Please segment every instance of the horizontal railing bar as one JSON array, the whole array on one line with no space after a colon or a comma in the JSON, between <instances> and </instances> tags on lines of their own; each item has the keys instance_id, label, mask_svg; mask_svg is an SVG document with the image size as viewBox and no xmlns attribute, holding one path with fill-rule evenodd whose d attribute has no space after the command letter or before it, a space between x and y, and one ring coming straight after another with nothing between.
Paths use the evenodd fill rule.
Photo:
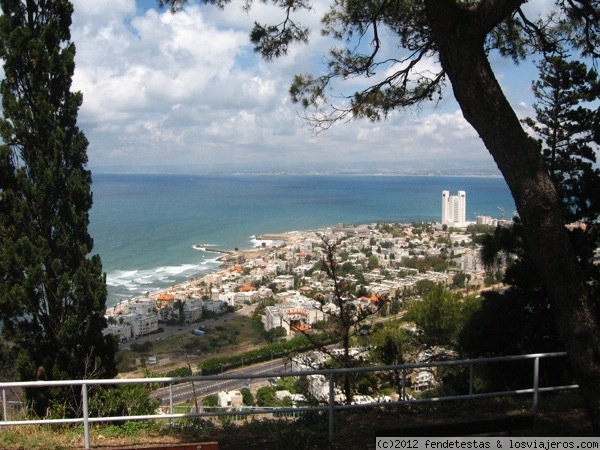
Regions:
<instances>
[{"instance_id":1,"label":"horizontal railing bar","mask_svg":"<svg viewBox=\"0 0 600 450\"><path fill-rule=\"evenodd\" d=\"M103 422L138 420L171 419L177 419L199 417L230 416L246 416L285 413L301 413L330 410L330 406L314 406L310 407L255 407L226 411L205 411L196 413L176 414L167 414L101 417L90 417L87 421L96 423ZM535 392L533 388L519 390L501 391L494 392L429 398L425 399L412 399L399 401L366 403L349 405L339 404L334 405L334 410L343 410L382 407L386 408L411 404L437 403L445 401L454 401L484 398L531 394ZM31 425L48 424L83 423L84 418L71 418L69 419L44 419L0 422L1 426L20 425ZM540 388L538 392L549 392L578 389L578 384L552 387Z\"/></svg>"},{"instance_id":2,"label":"horizontal railing bar","mask_svg":"<svg viewBox=\"0 0 600 450\"><path fill-rule=\"evenodd\" d=\"M232 373L217 375L211 375L184 377L131 378L107 379L65 380L8 382L0 382L0 389L11 387L33 387L87 385L136 384L174 384L198 381L214 381L244 379L271 378L281 376L295 376L322 375L370 372L377 371L386 371L432 367L437 367L504 362L542 358L566 356L566 352L554 352L552 353L544 353L460 360L432 362L398 365L362 367L338 369L324 369L287 372L266 372L258 374L248 373Z\"/></svg>"},{"instance_id":3,"label":"horizontal railing bar","mask_svg":"<svg viewBox=\"0 0 600 450\"><path fill-rule=\"evenodd\" d=\"M333 440L333 415L335 411L353 409L382 407L386 408L403 405L499 397L533 394L534 415L537 407L538 393L578 389L578 385L539 387L537 370L540 359L567 356L566 352L553 352L522 355L504 356L496 357L383 366L375 366L340 369L324 369L283 372L279 371L256 373L231 372L219 375L203 375L188 377L172 377L70 380L10 382L0 382L0 388L3 392L4 414L4 421L0 421L0 426L9 426L51 424L84 424L85 446L89 449L89 436L88 423L140 420L177 419L224 416L279 415L294 415L318 411L330 411L329 435L330 445ZM160 385L156 390L182 383L191 383L197 381L220 381L273 378L282 376L287 377L322 375L330 376L328 405L305 407L245 407L240 409L219 410L208 407L200 411L178 414L159 414L131 416L97 417L89 417L85 404L87 390L88 386L131 384L151 384ZM519 361L534 360L534 383L532 388L493 392L473 393L471 387L468 394L421 399L409 399L387 402L376 401L369 403L347 405L334 403L332 381L336 376L351 373L402 371L404 377L408 370L424 368L458 366L472 367L477 364L484 364ZM84 398L84 418L45 419L8 421L6 405L14 402L7 402L5 396L6 389L14 387L44 388L54 386L82 386ZM171 404L169 411L173 411Z\"/></svg>"}]
</instances>

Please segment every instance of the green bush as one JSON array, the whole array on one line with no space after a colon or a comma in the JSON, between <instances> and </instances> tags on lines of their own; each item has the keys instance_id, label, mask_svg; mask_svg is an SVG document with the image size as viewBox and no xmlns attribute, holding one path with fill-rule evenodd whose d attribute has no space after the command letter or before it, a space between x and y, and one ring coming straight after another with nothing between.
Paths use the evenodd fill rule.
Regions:
<instances>
[{"instance_id":1,"label":"green bush","mask_svg":"<svg viewBox=\"0 0 600 450\"><path fill-rule=\"evenodd\" d=\"M154 414L160 403L160 399L150 399L151 387L147 385L124 384L123 385L100 387L94 392L90 399L89 406L90 415L98 417L123 416L145 415Z\"/></svg>"},{"instance_id":2,"label":"green bush","mask_svg":"<svg viewBox=\"0 0 600 450\"><path fill-rule=\"evenodd\" d=\"M139 353L146 353L152 350L153 346L153 344L150 340L145 342L141 344L136 342L131 343L130 348L131 351Z\"/></svg>"},{"instance_id":3,"label":"green bush","mask_svg":"<svg viewBox=\"0 0 600 450\"><path fill-rule=\"evenodd\" d=\"M174 377L172 378L181 377L189 377L193 375L191 368L187 367L183 367L175 369L174 369L164 374L165 377Z\"/></svg>"},{"instance_id":4,"label":"green bush","mask_svg":"<svg viewBox=\"0 0 600 450\"><path fill-rule=\"evenodd\" d=\"M262 348L251 350L242 354L224 357L217 357L209 358L201 362L198 367L203 375L219 374L222 370L227 370L240 367L244 364L253 364L267 361L274 358L278 358L286 356L294 352L302 352L314 348L314 346L305 335L299 335L288 341L282 341L270 344ZM332 338L325 334L316 334L312 336L313 341L317 341L323 345L334 342Z\"/></svg>"}]
</instances>

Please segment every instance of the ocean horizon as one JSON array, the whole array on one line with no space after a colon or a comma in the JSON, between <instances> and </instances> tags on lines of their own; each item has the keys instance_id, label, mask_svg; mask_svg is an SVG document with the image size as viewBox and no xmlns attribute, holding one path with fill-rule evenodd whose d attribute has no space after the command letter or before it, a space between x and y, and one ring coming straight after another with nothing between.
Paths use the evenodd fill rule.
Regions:
<instances>
[{"instance_id":1,"label":"ocean horizon","mask_svg":"<svg viewBox=\"0 0 600 450\"><path fill-rule=\"evenodd\" d=\"M255 237L263 234L320 229L342 223L354 225L379 222L441 221L441 191L449 190L451 195L462 189L467 194L467 221L474 221L477 215L511 218L515 208L514 201L503 178L494 176L436 176L377 174L310 174L218 174L196 175L172 174L93 174L94 205L90 214L90 233L95 243L93 253L100 255L107 276L108 306L175 285L219 269L218 254L193 248L200 243L225 250L254 248L258 243Z\"/></svg>"}]
</instances>

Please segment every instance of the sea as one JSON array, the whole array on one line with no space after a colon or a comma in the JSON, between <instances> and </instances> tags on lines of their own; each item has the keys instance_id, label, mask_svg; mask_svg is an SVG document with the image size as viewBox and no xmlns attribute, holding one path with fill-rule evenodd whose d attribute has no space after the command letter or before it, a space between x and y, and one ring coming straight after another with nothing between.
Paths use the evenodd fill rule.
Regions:
<instances>
[{"instance_id":1,"label":"sea","mask_svg":"<svg viewBox=\"0 0 600 450\"><path fill-rule=\"evenodd\" d=\"M219 269L218 254L193 248L199 244L225 250L250 249L260 244L256 237L263 234L310 230L341 224L361 224L381 222L441 221L441 191L448 190L452 196L459 190L466 191L467 207L467 220L472 221L479 215L511 218L515 209L514 199L502 177L468 177L364 175L317 175L253 174L249 175L113 174L94 174L92 187L94 198L89 230L94 240L94 254L100 254L107 277L108 292L107 307L146 294L166 289Z\"/></svg>"}]
</instances>

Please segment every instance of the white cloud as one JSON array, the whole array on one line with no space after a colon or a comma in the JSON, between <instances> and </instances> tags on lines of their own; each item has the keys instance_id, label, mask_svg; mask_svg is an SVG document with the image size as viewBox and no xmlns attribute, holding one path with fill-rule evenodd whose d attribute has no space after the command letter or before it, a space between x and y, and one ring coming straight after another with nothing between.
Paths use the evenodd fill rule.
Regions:
<instances>
[{"instance_id":1,"label":"white cloud","mask_svg":"<svg viewBox=\"0 0 600 450\"><path fill-rule=\"evenodd\" d=\"M235 165L237 170L246 165L260 166L277 164L288 169L332 165L366 167L403 167L406 161L425 161L459 156L492 162L476 134L466 122L450 95L435 109L426 107L421 111L395 112L382 122L354 121L349 124L340 123L317 136L298 115L303 112L289 100L288 89L294 74L315 71L331 41L319 34L320 20L330 2L322 0L314 1L314 11L302 12L299 21L313 29L310 44L293 46L287 56L270 62L263 61L252 50L248 34L257 16L264 24L281 21L281 11L258 1L249 15L234 3L222 10L209 6L192 5L178 14L146 8L132 0L99 1L95 0L74 0L75 11L72 37L78 49L74 88L83 92L85 100L78 119L90 142L91 166L138 165ZM423 67L430 70L438 69L436 60L426 60ZM347 85L347 95L359 85Z\"/></svg>"}]
</instances>

